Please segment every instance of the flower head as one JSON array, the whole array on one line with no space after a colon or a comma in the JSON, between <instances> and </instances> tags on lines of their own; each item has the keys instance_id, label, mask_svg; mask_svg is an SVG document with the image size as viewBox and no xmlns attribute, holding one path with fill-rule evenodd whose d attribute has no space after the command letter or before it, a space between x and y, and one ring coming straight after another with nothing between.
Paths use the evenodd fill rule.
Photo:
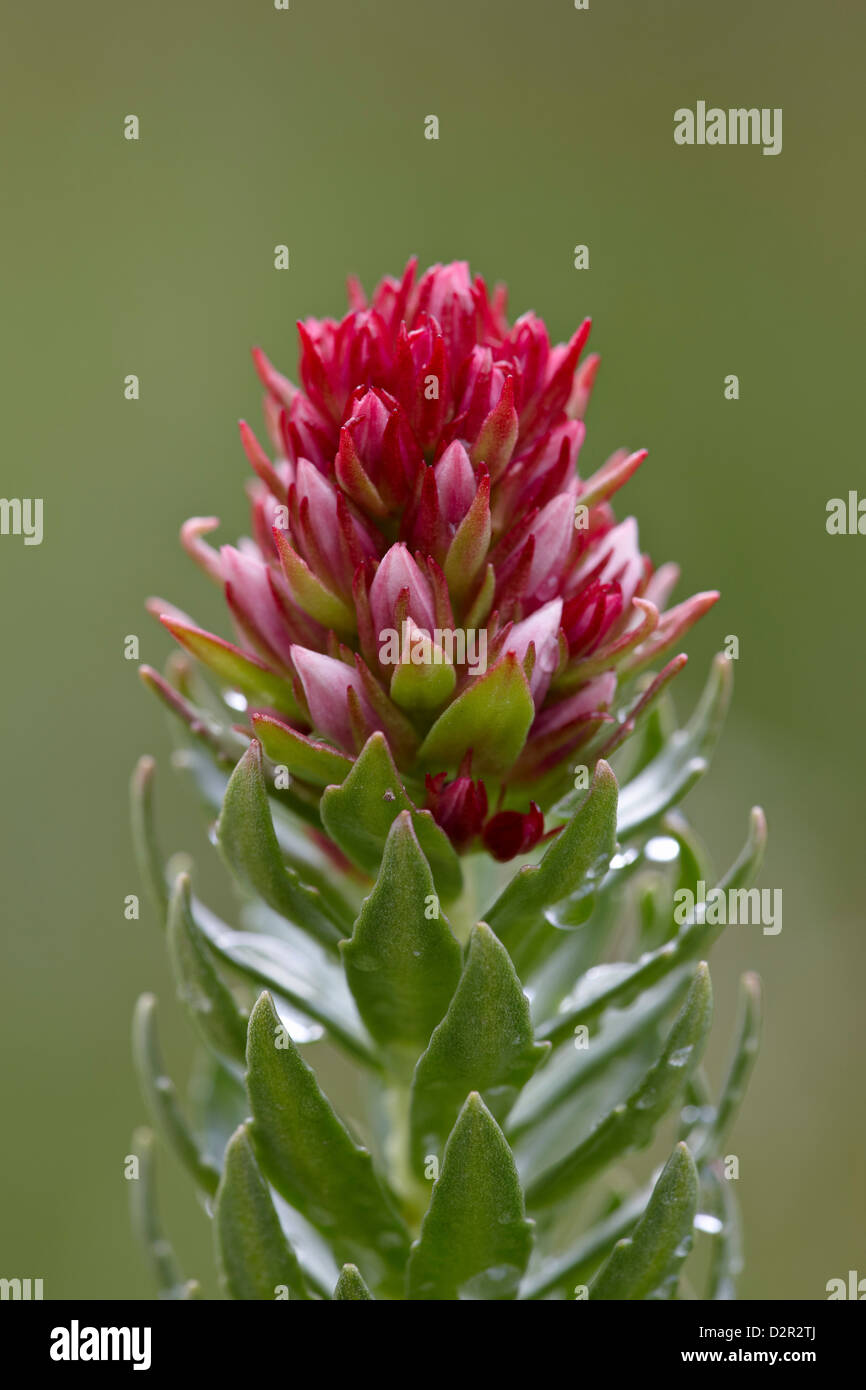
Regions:
<instances>
[{"instance_id":1,"label":"flower head","mask_svg":"<svg viewBox=\"0 0 866 1390\"><path fill-rule=\"evenodd\" d=\"M224 676L231 663L246 676L249 708L278 715L299 739L354 760L372 733L383 733L411 798L431 813L460 851L481 844L500 860L528 851L544 834L543 808L563 787L562 772L574 759L591 764L628 734L627 688L634 675L666 652L718 596L707 592L663 612L676 572L670 565L655 571L639 545L636 520L617 521L609 501L646 456L619 452L587 480L578 472L585 414L599 359L582 356L589 333L588 319L564 345L551 345L544 322L530 313L509 324L503 290L493 292L461 262L417 274L412 260L400 279L383 279L368 301L355 281L350 284L350 312L341 320L307 320L300 325L299 388L256 351L253 358L265 389L265 418L274 458L243 422L243 445L256 476L251 485L252 539L215 553L202 537L216 522L197 518L183 529L184 543L210 576L222 583L238 637L236 648L169 615L174 636Z\"/></svg>"}]
</instances>

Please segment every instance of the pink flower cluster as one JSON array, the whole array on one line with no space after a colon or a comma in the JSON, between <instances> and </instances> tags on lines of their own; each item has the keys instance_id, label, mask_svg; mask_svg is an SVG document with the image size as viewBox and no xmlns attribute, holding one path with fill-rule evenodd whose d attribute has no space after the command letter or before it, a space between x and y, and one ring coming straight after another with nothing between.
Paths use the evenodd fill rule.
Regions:
<instances>
[{"instance_id":1,"label":"pink flower cluster","mask_svg":"<svg viewBox=\"0 0 866 1390\"><path fill-rule=\"evenodd\" d=\"M543 322L530 312L509 325L503 290L493 292L461 262L431 268L419 278L411 260L400 280L385 278L368 301L355 281L350 283L350 311L342 320L308 320L300 325L299 388L257 350L253 356L265 390L265 420L273 457L244 422L240 434L256 478L251 488L253 539L215 552L204 539L215 519L194 518L182 531L186 547L224 589L242 651L286 686L278 714L294 731L355 758L372 732L382 730L406 782L425 789L427 806L461 851L481 843L500 859L524 852L543 835L543 815L530 796L543 800L552 775L568 758L619 739L625 725L614 717L619 685L668 650L718 596L705 592L664 611L678 571L671 564L655 570L640 549L635 519L617 522L608 500L646 457L618 451L592 478L580 479L578 463L598 357L582 355L591 327L585 320L567 344L553 346ZM437 656L432 634L460 628L485 630L489 657L484 675ZM396 670L380 657L381 634L404 624L430 639L429 662ZM510 721L502 758L478 747L479 716L487 691L494 720L507 700ZM182 643L202 655L195 628L168 614L164 620ZM499 801L488 816L488 787ZM472 763L488 782L471 780Z\"/></svg>"}]
</instances>

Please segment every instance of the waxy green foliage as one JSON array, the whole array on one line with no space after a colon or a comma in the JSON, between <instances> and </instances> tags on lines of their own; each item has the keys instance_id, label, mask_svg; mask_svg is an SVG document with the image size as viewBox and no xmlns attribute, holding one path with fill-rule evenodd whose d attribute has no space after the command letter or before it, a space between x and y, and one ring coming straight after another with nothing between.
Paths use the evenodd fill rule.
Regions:
<instances>
[{"instance_id":1,"label":"waxy green foliage","mask_svg":"<svg viewBox=\"0 0 866 1390\"><path fill-rule=\"evenodd\" d=\"M467 747L473 748L473 767L479 773L501 772L515 760L524 745L535 712L528 684L514 656L506 656L449 706L429 731L418 755L424 762L456 769Z\"/></svg>"},{"instance_id":2,"label":"waxy green foliage","mask_svg":"<svg viewBox=\"0 0 866 1390\"><path fill-rule=\"evenodd\" d=\"M467 1094L478 1091L501 1123L522 1087L549 1052L548 1046L534 1042L529 1006L507 951L486 923L480 923L472 930L464 968L445 1016L429 1038L429 1043L416 1064L411 1093L411 1147L415 1169L423 1170L425 1155L441 1152Z\"/></svg>"},{"instance_id":3,"label":"waxy green foliage","mask_svg":"<svg viewBox=\"0 0 866 1390\"><path fill-rule=\"evenodd\" d=\"M589 1297L596 1300L626 1300L671 1297L675 1289L677 1272L691 1249L693 1224L697 1207L699 1180L694 1162L685 1143L679 1143L675 1149L654 1187L646 1209L630 1237L618 1242L590 1286Z\"/></svg>"},{"instance_id":4,"label":"waxy green foliage","mask_svg":"<svg viewBox=\"0 0 866 1390\"><path fill-rule=\"evenodd\" d=\"M223 1171L214 1206L214 1229L218 1267L223 1287L230 1299L267 1300L281 1295L302 1300L309 1297L301 1267L283 1232L267 1185L258 1166L246 1126L241 1126L230 1139L225 1152Z\"/></svg>"},{"instance_id":5,"label":"waxy green foliage","mask_svg":"<svg viewBox=\"0 0 866 1390\"><path fill-rule=\"evenodd\" d=\"M408 1266L407 1297L426 1300L514 1298L527 1265L532 1245L532 1223L525 1218L524 1200L514 1160L507 1141L480 1096L473 1092L468 1096L446 1143L441 1172L435 1185L417 1242L413 1245Z\"/></svg>"},{"instance_id":6,"label":"waxy green foliage","mask_svg":"<svg viewBox=\"0 0 866 1390\"><path fill-rule=\"evenodd\" d=\"M409 811L402 811L394 821L386 842L376 883L361 909L350 940L341 944L348 982L369 1031L382 1046L400 1046L418 1052L425 1044L451 1001L461 970L461 949L440 909L431 873L416 836Z\"/></svg>"},{"instance_id":7,"label":"waxy green foliage","mask_svg":"<svg viewBox=\"0 0 866 1390\"><path fill-rule=\"evenodd\" d=\"M331 838L353 864L370 875L377 874L391 826L401 812L411 812L416 835L436 881L437 889L444 901L452 900L460 891L463 882L460 862L449 840L427 811L416 811L406 793L383 735L372 734L345 780L338 786L330 785L321 797L322 823Z\"/></svg>"},{"instance_id":8,"label":"waxy green foliage","mask_svg":"<svg viewBox=\"0 0 866 1390\"><path fill-rule=\"evenodd\" d=\"M359 1247L378 1254L386 1264L402 1268L408 1244L408 1232L373 1165L370 1152L356 1143L322 1092L313 1073L280 1020L269 995L261 995L249 1018L246 1085L252 1112L251 1136L263 1170L280 1193L312 1224L332 1236L335 1246Z\"/></svg>"},{"instance_id":9,"label":"waxy green foliage","mask_svg":"<svg viewBox=\"0 0 866 1390\"><path fill-rule=\"evenodd\" d=\"M677 1296L693 1242L710 1241L706 1297L731 1298L742 1258L735 1194L718 1165L755 1059L760 1028L760 988L754 975L742 979L740 1020L726 1079L715 1101L699 1069L713 1008L707 954L723 927L674 920L674 891L710 874L699 842L673 807L705 769L729 698L730 663L719 660L690 724L678 731L664 705L646 719L630 780L598 758L588 790L564 795L557 808L559 831L505 882L460 855L420 801L422 789L399 773L385 736L374 732L354 760L289 728L265 709L252 713L253 734L233 769L225 766L228 738L202 740L184 718L185 764L218 817L215 839L240 888L240 909L228 924L194 893L189 874L164 863L153 822L153 761L143 759L132 781L134 843L155 916L165 929L178 1000L193 1024L201 1053L189 1102L178 1095L159 1054L154 997L142 996L133 1023L135 1062L152 1123L186 1169L212 1219L218 1288L228 1299L355 1300L665 1299ZM512 762L525 738L533 707L524 670L505 660L432 723L424 745L434 762L462 758L469 729L479 768L492 769L506 744ZM195 1297L161 1231L154 1200L152 1138L141 1130L133 1141L145 1181L135 1187L133 1215L162 1297ZM181 633L222 679L249 693L260 676L256 663ZM754 810L743 854L717 881L722 888L749 886L759 868L767 833L763 815ZM656 1138L675 1146L665 1166L625 1193L621 1161ZM343 1081L329 1098L317 1074L320 1038L343 1058ZM665 869L643 855L649 837L670 835L678 855ZM268 707L284 713L294 696L284 684L267 688ZM718 1217L716 1234L695 1234L698 1209ZM274 768L286 768L298 785L277 786Z\"/></svg>"}]
</instances>

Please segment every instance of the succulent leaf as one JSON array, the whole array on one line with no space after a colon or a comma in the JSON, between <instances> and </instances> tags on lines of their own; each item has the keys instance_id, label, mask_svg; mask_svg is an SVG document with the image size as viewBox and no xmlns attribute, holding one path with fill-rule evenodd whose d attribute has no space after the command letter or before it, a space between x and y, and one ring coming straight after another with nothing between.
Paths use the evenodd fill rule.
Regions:
<instances>
[{"instance_id":1,"label":"succulent leaf","mask_svg":"<svg viewBox=\"0 0 866 1390\"><path fill-rule=\"evenodd\" d=\"M371 736L342 785L327 787L321 801L323 824L333 840L355 865L372 876L378 874L387 838L393 822L401 812L410 811L419 844L426 857L443 901L450 901L460 892L462 877L459 861L447 838L428 812L415 810L406 793L383 735L377 733Z\"/></svg>"},{"instance_id":2,"label":"succulent leaf","mask_svg":"<svg viewBox=\"0 0 866 1390\"><path fill-rule=\"evenodd\" d=\"M341 944L347 979L363 1019L374 1038L384 1047L410 1048L413 1058L424 1045L448 1006L460 975L462 955L459 945L440 909L430 870L420 848L409 811L402 811L391 825L376 884L363 905L350 940Z\"/></svg>"},{"instance_id":3,"label":"succulent leaf","mask_svg":"<svg viewBox=\"0 0 866 1390\"><path fill-rule=\"evenodd\" d=\"M697 1207L698 1179L694 1161L686 1145L680 1142L674 1150L657 1181L646 1209L631 1236L618 1243L590 1285L589 1296L591 1300L628 1300L670 1297L680 1268L691 1247L691 1234Z\"/></svg>"},{"instance_id":4,"label":"succulent leaf","mask_svg":"<svg viewBox=\"0 0 866 1390\"><path fill-rule=\"evenodd\" d=\"M462 976L446 1013L417 1064L412 1085L411 1114L411 1143L414 1166L421 1173L429 1154L441 1155L443 1145L468 1094L478 1092L500 1125L522 1087L545 1058L549 1048L534 1041L528 1003L507 952L490 928L482 921L472 931Z\"/></svg>"},{"instance_id":5,"label":"succulent leaf","mask_svg":"<svg viewBox=\"0 0 866 1390\"><path fill-rule=\"evenodd\" d=\"M227 862L242 884L260 895L270 907L306 930L321 943L335 949L343 934L341 927L319 891L303 883L295 870L287 868L282 859L273 824L264 780L260 745L254 739L229 780L217 828L218 842Z\"/></svg>"},{"instance_id":6,"label":"succulent leaf","mask_svg":"<svg viewBox=\"0 0 866 1390\"><path fill-rule=\"evenodd\" d=\"M179 875L171 897L168 913L168 935L169 953L176 979L179 997L187 1007L204 1040L218 1052L240 1063L244 1062L246 1041L246 1020L237 1006L231 992L218 975L204 938L198 929L191 911L190 881L188 875Z\"/></svg>"},{"instance_id":7,"label":"succulent leaf","mask_svg":"<svg viewBox=\"0 0 866 1390\"><path fill-rule=\"evenodd\" d=\"M219 1179L219 1171L213 1160L202 1152L182 1112L175 1087L165 1070L156 1032L156 998L150 994L144 994L138 999L133 1020L133 1054L140 1086L155 1125L201 1189L210 1196L214 1195Z\"/></svg>"},{"instance_id":8,"label":"succulent leaf","mask_svg":"<svg viewBox=\"0 0 866 1390\"><path fill-rule=\"evenodd\" d=\"M515 1298L532 1246L532 1223L525 1219L523 1196L511 1152L501 1130L480 1097L474 1093L467 1098L446 1144L440 1176L436 1181L418 1241L412 1247L407 1272L407 1297L418 1300L445 1299L498 1300Z\"/></svg>"},{"instance_id":9,"label":"succulent leaf","mask_svg":"<svg viewBox=\"0 0 866 1390\"><path fill-rule=\"evenodd\" d=\"M241 1125L232 1137L226 1150L223 1171L214 1204L214 1231L218 1269L222 1286L228 1297L240 1300L266 1300L281 1297L304 1300L309 1297L301 1267L283 1232L266 1183L257 1164L247 1126Z\"/></svg>"},{"instance_id":10,"label":"succulent leaf","mask_svg":"<svg viewBox=\"0 0 866 1390\"><path fill-rule=\"evenodd\" d=\"M370 1301L373 1297L355 1265L345 1264L342 1269L334 1291L333 1297L334 1301Z\"/></svg>"},{"instance_id":11,"label":"succulent leaf","mask_svg":"<svg viewBox=\"0 0 866 1390\"><path fill-rule=\"evenodd\" d=\"M564 1158L539 1175L527 1188L527 1201L531 1210L547 1207L560 1201L595 1175L600 1168L633 1149L643 1147L651 1140L657 1123L670 1108L681 1093L689 1074L699 1062L706 1041L712 1014L712 993L707 966L702 962L695 975L687 997L667 1038L660 1056L626 1100L615 1107L601 1120L589 1136Z\"/></svg>"},{"instance_id":12,"label":"succulent leaf","mask_svg":"<svg viewBox=\"0 0 866 1390\"><path fill-rule=\"evenodd\" d=\"M408 1250L408 1232L374 1169L369 1152L356 1144L320 1089L316 1079L282 1024L268 993L263 993L249 1016L247 1086L252 1112L252 1138L262 1170L288 1202L304 1214L311 1223L330 1236L336 1248L358 1246L373 1253L391 1270L402 1270Z\"/></svg>"}]
</instances>

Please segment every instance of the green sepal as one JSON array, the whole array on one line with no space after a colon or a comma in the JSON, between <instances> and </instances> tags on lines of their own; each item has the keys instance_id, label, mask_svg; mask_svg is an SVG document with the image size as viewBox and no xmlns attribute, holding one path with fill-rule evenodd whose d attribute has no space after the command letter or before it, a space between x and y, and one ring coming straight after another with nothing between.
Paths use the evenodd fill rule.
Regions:
<instances>
[{"instance_id":1,"label":"green sepal","mask_svg":"<svg viewBox=\"0 0 866 1390\"><path fill-rule=\"evenodd\" d=\"M389 831L376 884L362 906L351 939L341 943L347 981L369 1032L383 1046L412 1047L412 1061L426 1044L448 1006L461 973L462 951L440 909L431 873L416 836L409 811L401 811Z\"/></svg>"},{"instance_id":2,"label":"green sepal","mask_svg":"<svg viewBox=\"0 0 866 1390\"><path fill-rule=\"evenodd\" d=\"M559 1202L593 1177L598 1171L624 1154L647 1145L651 1140L657 1124L673 1105L699 1060L706 1042L712 1015L712 990L707 966L702 961L697 970L685 1001L668 1035L660 1056L624 1102L609 1112L574 1150L540 1174L527 1188L527 1202L531 1209L544 1208Z\"/></svg>"},{"instance_id":3,"label":"green sepal","mask_svg":"<svg viewBox=\"0 0 866 1390\"><path fill-rule=\"evenodd\" d=\"M345 1264L340 1273L333 1295L333 1301L372 1301L373 1297L355 1265L351 1264Z\"/></svg>"},{"instance_id":4,"label":"green sepal","mask_svg":"<svg viewBox=\"0 0 866 1390\"><path fill-rule=\"evenodd\" d=\"M315 1076L282 1025L268 993L261 994L249 1019L247 1054L247 1088L253 1116L252 1135L261 1168L283 1197L314 1225L327 1234L338 1251L358 1245L373 1251L393 1270L402 1269L408 1251L408 1232L375 1172L369 1152L356 1144L320 1089Z\"/></svg>"},{"instance_id":5,"label":"green sepal","mask_svg":"<svg viewBox=\"0 0 866 1390\"><path fill-rule=\"evenodd\" d=\"M490 481L488 475L482 474L473 501L458 527L450 543L444 562L444 574L455 610L463 610L468 599L476 589L489 553L492 529L490 502Z\"/></svg>"},{"instance_id":6,"label":"green sepal","mask_svg":"<svg viewBox=\"0 0 866 1390\"><path fill-rule=\"evenodd\" d=\"M165 1072L156 1031L156 998L151 994L143 994L138 1000L134 1011L132 1034L133 1056L140 1087L154 1124L198 1185L209 1197L215 1193L219 1179L219 1169L212 1159L202 1153L181 1110L174 1084Z\"/></svg>"},{"instance_id":7,"label":"green sepal","mask_svg":"<svg viewBox=\"0 0 866 1390\"><path fill-rule=\"evenodd\" d=\"M440 1175L435 1183L418 1241L413 1244L407 1271L407 1296L413 1300L502 1300L515 1298L528 1262L532 1244L532 1222L526 1220L523 1197L514 1160L504 1135L479 1095L472 1093L466 1100L446 1144Z\"/></svg>"},{"instance_id":8,"label":"green sepal","mask_svg":"<svg viewBox=\"0 0 866 1390\"><path fill-rule=\"evenodd\" d=\"M326 831L352 862L372 877L378 874L387 837L393 822L402 811L410 811L418 841L432 872L438 892L443 901L451 901L461 892L462 872L458 857L449 840L428 811L417 811L406 793L383 734L378 732L371 735L342 785L328 787L321 798L321 816Z\"/></svg>"},{"instance_id":9,"label":"green sepal","mask_svg":"<svg viewBox=\"0 0 866 1390\"><path fill-rule=\"evenodd\" d=\"M168 946L179 998L188 1009L203 1040L217 1052L237 1062L244 1063L246 1043L246 1019L239 1009L230 990L218 974L205 939L198 928L191 911L190 879L186 873L177 877L168 908Z\"/></svg>"},{"instance_id":10,"label":"green sepal","mask_svg":"<svg viewBox=\"0 0 866 1390\"><path fill-rule=\"evenodd\" d=\"M569 898L571 911L566 911L558 920L559 926L567 926L570 915L581 920L587 912L576 912L575 894L582 902L597 888L607 871L616 844L617 784L613 771L603 759L598 761L589 790L565 826L550 844L539 864L525 866L518 871L486 914L485 920L507 945L528 927L537 923L544 910Z\"/></svg>"},{"instance_id":11,"label":"green sepal","mask_svg":"<svg viewBox=\"0 0 866 1390\"><path fill-rule=\"evenodd\" d=\"M307 614L326 629L332 629L346 638L356 630L355 610L325 586L293 548L284 532L275 529L274 535L282 569L292 600Z\"/></svg>"},{"instance_id":12,"label":"green sepal","mask_svg":"<svg viewBox=\"0 0 866 1390\"><path fill-rule=\"evenodd\" d=\"M429 1154L439 1154L468 1093L479 1092L497 1121L501 1124L522 1087L548 1054L549 1047L534 1042L528 1002L506 949L484 922L472 930L464 969L448 1009L417 1064L412 1086L410 1118L412 1165L421 1173Z\"/></svg>"},{"instance_id":13,"label":"green sepal","mask_svg":"<svg viewBox=\"0 0 866 1390\"><path fill-rule=\"evenodd\" d=\"M698 1180L695 1163L685 1143L678 1143L660 1174L645 1211L631 1235L617 1244L591 1283L589 1290L589 1300L644 1300L671 1297L680 1268L691 1248L693 1224L697 1208Z\"/></svg>"},{"instance_id":14,"label":"green sepal","mask_svg":"<svg viewBox=\"0 0 866 1390\"><path fill-rule=\"evenodd\" d=\"M292 718L301 718L303 714L294 696L290 683L278 675L256 657L243 652L232 644L193 625L164 614L160 620L180 644L228 686L237 689L254 704L271 707Z\"/></svg>"},{"instance_id":15,"label":"green sepal","mask_svg":"<svg viewBox=\"0 0 866 1390\"><path fill-rule=\"evenodd\" d=\"M253 739L228 781L217 827L218 844L229 867L246 887L261 896L274 910L312 935L323 944L334 950L344 934L319 890L302 882L297 872L285 866L274 829L263 771L261 747L257 739Z\"/></svg>"},{"instance_id":16,"label":"green sepal","mask_svg":"<svg viewBox=\"0 0 866 1390\"><path fill-rule=\"evenodd\" d=\"M436 771L456 768L471 748L473 757L473 770L477 775L502 773L512 766L522 750L535 714L531 693L523 671L513 654L508 653L483 675L472 681L465 691L444 710L427 734L418 755L420 762Z\"/></svg>"},{"instance_id":17,"label":"green sepal","mask_svg":"<svg viewBox=\"0 0 866 1390\"><path fill-rule=\"evenodd\" d=\"M410 633L408 657L415 650L421 650L423 661L402 660L396 664L390 681L389 692L392 700L401 708L408 711L428 712L440 709L453 694L456 684L456 672L451 662L447 660L443 649L435 644L429 635L416 628Z\"/></svg>"},{"instance_id":18,"label":"green sepal","mask_svg":"<svg viewBox=\"0 0 866 1390\"><path fill-rule=\"evenodd\" d=\"M316 786L323 787L344 779L351 769L352 761L325 743L305 737L292 727L269 715L254 713L252 717L253 727L265 753L272 763L285 766L291 774Z\"/></svg>"},{"instance_id":19,"label":"green sepal","mask_svg":"<svg viewBox=\"0 0 866 1390\"><path fill-rule=\"evenodd\" d=\"M214 1234L216 1257L221 1286L227 1297L237 1300L272 1301L282 1296L294 1300L307 1300L309 1296L302 1271L296 1256L284 1234L266 1183L258 1166L248 1132L248 1126L244 1124L235 1131L226 1149L223 1171L214 1204Z\"/></svg>"}]
</instances>

